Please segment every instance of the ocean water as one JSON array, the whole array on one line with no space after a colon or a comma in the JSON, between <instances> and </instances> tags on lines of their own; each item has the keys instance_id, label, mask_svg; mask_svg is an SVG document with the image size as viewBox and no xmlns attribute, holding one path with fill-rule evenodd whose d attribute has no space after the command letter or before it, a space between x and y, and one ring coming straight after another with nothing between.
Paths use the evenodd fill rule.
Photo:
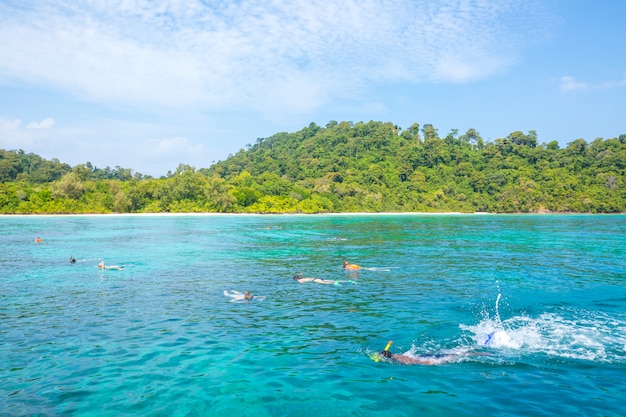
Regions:
<instances>
[{"instance_id":1,"label":"ocean water","mask_svg":"<svg viewBox=\"0 0 626 417\"><path fill-rule=\"evenodd\" d=\"M0 416L530 416L622 416L626 402L626 215L456 215L192 216L35 216L0 217ZM394 360L373 361L370 356L381 349L392 339L391 351L411 357L438 355L434 365L406 365ZM295 273L337 281L336 286L294 282ZM250 302L232 302L223 292L232 290L256 295ZM359 271L344 271L343 259L363 266ZM100 260L123 269L97 269Z\"/></svg>"}]
</instances>

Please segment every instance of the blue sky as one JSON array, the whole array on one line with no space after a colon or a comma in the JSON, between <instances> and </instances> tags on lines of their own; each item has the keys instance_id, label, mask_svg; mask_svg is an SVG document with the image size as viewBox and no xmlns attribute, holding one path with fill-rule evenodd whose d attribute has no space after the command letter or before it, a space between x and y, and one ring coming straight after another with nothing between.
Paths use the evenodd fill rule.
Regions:
<instances>
[{"instance_id":1,"label":"blue sky","mask_svg":"<svg viewBox=\"0 0 626 417\"><path fill-rule=\"evenodd\" d=\"M120 166L153 176L162 176L182 162L201 169L279 131L294 132L314 122L323 127L330 121L389 121L407 129L413 122L433 124L443 138L453 128L462 133L474 127L484 139L491 141L517 131L537 130L539 143L556 140L563 146L576 139L613 138L626 132L626 0L415 0L411 1L359 0L250 0L223 1L203 0L42 0L29 2L0 0L0 149L21 149L74 165L89 161L100 168Z\"/></svg>"}]
</instances>

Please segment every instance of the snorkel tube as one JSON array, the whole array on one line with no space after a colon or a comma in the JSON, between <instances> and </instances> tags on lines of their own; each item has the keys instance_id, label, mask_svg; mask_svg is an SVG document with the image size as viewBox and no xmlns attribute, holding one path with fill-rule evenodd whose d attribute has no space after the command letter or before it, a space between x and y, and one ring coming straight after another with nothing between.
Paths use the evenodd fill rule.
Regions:
<instances>
[{"instance_id":1,"label":"snorkel tube","mask_svg":"<svg viewBox=\"0 0 626 417\"><path fill-rule=\"evenodd\" d=\"M390 340L384 349L384 351L388 351L390 348L393 342L394 341Z\"/></svg>"}]
</instances>

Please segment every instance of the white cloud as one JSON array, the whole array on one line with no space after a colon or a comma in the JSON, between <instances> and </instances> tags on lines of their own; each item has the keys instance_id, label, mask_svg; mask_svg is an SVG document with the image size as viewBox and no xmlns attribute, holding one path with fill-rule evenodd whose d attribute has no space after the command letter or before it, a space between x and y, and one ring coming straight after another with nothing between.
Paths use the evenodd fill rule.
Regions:
<instances>
[{"instance_id":1,"label":"white cloud","mask_svg":"<svg viewBox=\"0 0 626 417\"><path fill-rule=\"evenodd\" d=\"M565 92L572 91L576 91L585 90L589 88L588 84L576 81L575 77L569 76L565 76L560 78L560 89Z\"/></svg>"},{"instance_id":2,"label":"white cloud","mask_svg":"<svg viewBox=\"0 0 626 417\"><path fill-rule=\"evenodd\" d=\"M10 119L0 118L0 130L3 134L3 135L16 130L20 128L22 123L20 119Z\"/></svg>"},{"instance_id":3,"label":"white cloud","mask_svg":"<svg viewBox=\"0 0 626 417\"><path fill-rule=\"evenodd\" d=\"M626 87L626 74L625 72L622 80L614 81L603 81L594 83L577 81L574 77L570 76L565 76L560 78L560 90L564 92L583 91L591 90L612 89Z\"/></svg>"},{"instance_id":4,"label":"white cloud","mask_svg":"<svg viewBox=\"0 0 626 417\"><path fill-rule=\"evenodd\" d=\"M19 149L29 146L32 142L30 135L26 134L20 119L9 119L0 117L0 148L8 150Z\"/></svg>"},{"instance_id":5,"label":"white cloud","mask_svg":"<svg viewBox=\"0 0 626 417\"><path fill-rule=\"evenodd\" d=\"M72 166L89 161L99 168L120 166L133 169L144 174L159 176L170 170L174 170L179 163L188 163L199 168L209 166L210 160L204 145L193 141L185 137L157 137L160 131L164 135L170 134L168 126L163 124L150 124L106 119L93 121L86 125L80 125L51 129L40 128L51 123L49 119L24 125L20 119L0 118L0 149L14 150L21 149L29 152L35 148L37 154L47 159L56 158ZM153 138L143 139L149 134Z\"/></svg>"},{"instance_id":6,"label":"white cloud","mask_svg":"<svg viewBox=\"0 0 626 417\"><path fill-rule=\"evenodd\" d=\"M520 27L522 20L541 27L541 19L519 19L519 13L537 10L539 2L507 0L498 3L466 0L389 1L381 0L338 0L315 4L307 0L250 0L241 2L160 0L156 1L41 0L33 6L19 2L2 2L0 9L0 81L42 85L71 92L80 99L126 106L152 106L167 107L194 106L209 110L250 108L273 114L284 112L301 112L322 106L332 98L349 95L365 83L382 81L439 82L466 82L488 77L512 65L534 27Z\"/></svg>"},{"instance_id":7,"label":"white cloud","mask_svg":"<svg viewBox=\"0 0 626 417\"><path fill-rule=\"evenodd\" d=\"M53 127L56 121L52 118L47 118L39 122L32 122L27 125L26 128L33 129L48 129Z\"/></svg>"},{"instance_id":8,"label":"white cloud","mask_svg":"<svg viewBox=\"0 0 626 417\"><path fill-rule=\"evenodd\" d=\"M29 153L32 149L37 149L37 153L41 156L47 158L58 158L63 155L68 155L67 151L73 149L81 140L81 132L76 129L51 129L54 125L54 119L50 118L45 119L40 122L32 122L25 125L20 119L11 119L0 117L0 148L8 150L22 149Z\"/></svg>"},{"instance_id":9,"label":"white cloud","mask_svg":"<svg viewBox=\"0 0 626 417\"><path fill-rule=\"evenodd\" d=\"M144 142L144 151L150 159L156 159L160 158L169 159L174 155L182 155L187 156L204 152L203 145L199 144L193 144L188 138L180 137L173 137L175 138L151 139L146 139Z\"/></svg>"}]
</instances>

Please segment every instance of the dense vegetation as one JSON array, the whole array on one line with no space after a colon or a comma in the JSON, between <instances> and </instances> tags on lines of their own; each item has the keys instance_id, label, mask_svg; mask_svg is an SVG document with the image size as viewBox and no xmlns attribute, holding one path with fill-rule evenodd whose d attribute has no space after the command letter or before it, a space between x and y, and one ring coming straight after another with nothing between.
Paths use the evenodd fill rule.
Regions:
<instances>
[{"instance_id":1,"label":"dense vegetation","mask_svg":"<svg viewBox=\"0 0 626 417\"><path fill-rule=\"evenodd\" d=\"M536 132L515 132L491 142L485 142L474 128L461 135L455 129L442 139L433 125L413 125L404 131L392 124L379 122L357 123L331 121L325 128L312 124L296 133L281 133L262 139L208 168L198 169L182 164L172 173L158 179L141 175L120 167L99 169L88 163L71 167L56 160L49 161L22 151L0 151L0 213L208 212L287 213L416 211L424 212L571 212L609 213L626 212L626 134L609 140L600 138L588 143L580 138L561 149L556 141L539 144Z\"/></svg>"}]
</instances>

